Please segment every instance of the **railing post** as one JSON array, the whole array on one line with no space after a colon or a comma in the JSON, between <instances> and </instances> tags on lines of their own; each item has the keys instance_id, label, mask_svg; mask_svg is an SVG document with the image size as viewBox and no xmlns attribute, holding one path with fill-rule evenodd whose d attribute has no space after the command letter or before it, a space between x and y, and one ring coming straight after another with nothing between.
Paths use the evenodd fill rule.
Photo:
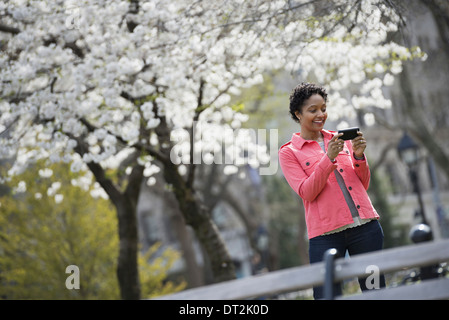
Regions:
<instances>
[{"instance_id":1,"label":"railing post","mask_svg":"<svg viewBox=\"0 0 449 320\"><path fill-rule=\"evenodd\" d=\"M338 254L338 251L334 248L332 248L327 250L324 254L323 261L324 259L325 265L325 270L324 293L324 299L329 300L333 300L335 295L334 288L334 261Z\"/></svg>"},{"instance_id":2,"label":"railing post","mask_svg":"<svg viewBox=\"0 0 449 320\"><path fill-rule=\"evenodd\" d=\"M433 234L431 229L429 225L423 224L418 224L413 227L410 231L409 235L412 241L417 244L417 243L428 242L433 241ZM439 264L436 264L428 266L420 266L419 278L422 280L437 278L441 275L438 274Z\"/></svg>"}]
</instances>

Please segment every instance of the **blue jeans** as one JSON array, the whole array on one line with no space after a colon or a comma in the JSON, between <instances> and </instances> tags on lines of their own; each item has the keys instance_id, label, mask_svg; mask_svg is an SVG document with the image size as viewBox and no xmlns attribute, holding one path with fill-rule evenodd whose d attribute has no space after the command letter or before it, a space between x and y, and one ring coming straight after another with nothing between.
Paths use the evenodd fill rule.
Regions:
<instances>
[{"instance_id":1,"label":"blue jeans","mask_svg":"<svg viewBox=\"0 0 449 320\"><path fill-rule=\"evenodd\" d=\"M347 250L350 256L374 251L382 249L384 236L382 228L377 220L374 220L360 226L351 228L332 234L315 237L309 240L309 257L310 263L322 262L325 251L331 248L335 248L340 256L344 256ZM322 286L313 287L314 291L314 299L322 299L324 295L323 288ZM362 291L368 290L365 282L366 278L359 278L358 280ZM334 291L335 295L342 295L341 285L337 283L334 287ZM383 275L381 275L379 281L380 287L385 287L385 279Z\"/></svg>"}]
</instances>

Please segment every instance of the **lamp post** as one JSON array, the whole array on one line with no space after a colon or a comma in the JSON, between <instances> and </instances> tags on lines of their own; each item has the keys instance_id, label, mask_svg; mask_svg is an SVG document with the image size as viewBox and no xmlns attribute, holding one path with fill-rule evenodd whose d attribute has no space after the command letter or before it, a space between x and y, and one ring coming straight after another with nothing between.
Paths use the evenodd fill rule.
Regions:
<instances>
[{"instance_id":1,"label":"lamp post","mask_svg":"<svg viewBox=\"0 0 449 320\"><path fill-rule=\"evenodd\" d=\"M397 149L400 157L403 162L407 165L411 182L412 182L414 192L417 196L419 204L419 212L421 219L422 224L428 225L425 213L418 176L419 151L419 147L405 131L403 136L399 142Z\"/></svg>"},{"instance_id":2,"label":"lamp post","mask_svg":"<svg viewBox=\"0 0 449 320\"><path fill-rule=\"evenodd\" d=\"M408 166L410 179L413 185L413 189L417 196L419 204L419 211L421 218L421 223L412 227L409 234L411 240L415 243L425 242L433 240L433 234L431 229L427 222L425 214L418 175L418 166L420 158L419 151L419 147L405 131L397 147L398 152L401 159ZM421 267L417 279L425 280L439 277L439 264L427 266Z\"/></svg>"}]
</instances>

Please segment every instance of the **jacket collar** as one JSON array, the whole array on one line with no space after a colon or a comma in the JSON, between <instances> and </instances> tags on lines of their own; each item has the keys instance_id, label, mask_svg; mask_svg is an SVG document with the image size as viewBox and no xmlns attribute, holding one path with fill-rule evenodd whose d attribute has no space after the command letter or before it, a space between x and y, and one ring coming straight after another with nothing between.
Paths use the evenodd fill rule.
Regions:
<instances>
[{"instance_id":1,"label":"jacket collar","mask_svg":"<svg viewBox=\"0 0 449 320\"><path fill-rule=\"evenodd\" d=\"M300 149L302 149L303 145L307 143L317 142L313 140L306 140L302 138L299 132L298 133L294 133L291 140L293 145L297 148ZM327 145L328 141L334 136L335 131L331 131L323 129L321 132L323 135L325 144Z\"/></svg>"}]
</instances>

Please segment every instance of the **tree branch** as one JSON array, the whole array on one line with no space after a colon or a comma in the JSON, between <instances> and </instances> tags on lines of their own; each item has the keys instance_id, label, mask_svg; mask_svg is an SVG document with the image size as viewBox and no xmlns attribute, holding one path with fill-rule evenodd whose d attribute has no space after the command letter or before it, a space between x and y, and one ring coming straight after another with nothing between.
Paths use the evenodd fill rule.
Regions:
<instances>
[{"instance_id":1,"label":"tree branch","mask_svg":"<svg viewBox=\"0 0 449 320\"><path fill-rule=\"evenodd\" d=\"M74 54L80 58L83 59L85 55L82 49L78 46L77 46L75 42L70 42L65 44L64 48L68 48L71 49Z\"/></svg>"},{"instance_id":2,"label":"tree branch","mask_svg":"<svg viewBox=\"0 0 449 320\"><path fill-rule=\"evenodd\" d=\"M161 152L157 150L146 144L143 144L139 142L138 142L134 144L129 147L133 147L141 151L144 151L158 160L165 163L165 162L170 161L170 158Z\"/></svg>"},{"instance_id":3,"label":"tree branch","mask_svg":"<svg viewBox=\"0 0 449 320\"><path fill-rule=\"evenodd\" d=\"M116 207L118 206L122 195L118 189L111 180L107 178L104 170L99 164L92 161L86 164L95 177L96 181L98 182L108 195L110 199ZM69 138L74 140L78 143L74 149L82 158L88 151L88 147L83 140L69 133L64 132Z\"/></svg>"},{"instance_id":4,"label":"tree branch","mask_svg":"<svg viewBox=\"0 0 449 320\"><path fill-rule=\"evenodd\" d=\"M132 145L129 145L129 147L135 148L141 151L145 151L154 157L161 161L167 161L168 158L163 154L157 150L148 145L138 142ZM83 117L81 119L80 117L80 122L84 124L90 133L91 132L92 132L98 129L98 128L93 125L87 120ZM125 140L120 136L115 134L109 130L106 130L108 134L112 135L113 136L121 143L126 146L128 146L128 142Z\"/></svg>"},{"instance_id":5,"label":"tree branch","mask_svg":"<svg viewBox=\"0 0 449 320\"><path fill-rule=\"evenodd\" d=\"M124 193L127 198L131 200L134 206L137 207L137 203L140 192L143 176L144 167L142 165L136 164L135 164L133 168L131 173L128 178L128 184Z\"/></svg>"},{"instance_id":6,"label":"tree branch","mask_svg":"<svg viewBox=\"0 0 449 320\"><path fill-rule=\"evenodd\" d=\"M198 120L201 113L204 109L201 108L203 101L204 88L205 82L203 78L201 78L200 82L198 98L197 103L197 107L195 111L195 114L193 118L193 122L191 128L189 129L190 139L190 164L187 181L187 185L190 189L193 185L196 167L193 160L195 151L194 147L195 145L194 128Z\"/></svg>"},{"instance_id":7,"label":"tree branch","mask_svg":"<svg viewBox=\"0 0 449 320\"><path fill-rule=\"evenodd\" d=\"M0 24L0 32L10 33L15 35L20 33L21 31L20 29L13 27L8 26L3 24Z\"/></svg>"},{"instance_id":8,"label":"tree branch","mask_svg":"<svg viewBox=\"0 0 449 320\"><path fill-rule=\"evenodd\" d=\"M388 144L381 150L380 155L376 162L372 165L370 165L370 169L372 176L376 170L382 165L389 151L393 149L395 146L396 145Z\"/></svg>"},{"instance_id":9,"label":"tree branch","mask_svg":"<svg viewBox=\"0 0 449 320\"><path fill-rule=\"evenodd\" d=\"M118 200L122 195L119 190L110 179L106 177L104 169L97 163L90 161L87 165L96 178L97 182L101 185L115 205L118 205ZM129 177L128 178L128 184L124 192L125 196L133 201L134 205L136 205L140 190L143 174L144 167L138 164L135 164ZM68 133L64 133L70 138L78 142L75 150L81 157L88 152L88 147L83 140ZM81 117L80 121L85 125L89 132L96 130L96 127L91 124L85 119ZM116 138L120 139L126 144L124 140L119 137ZM138 150L142 150L142 148L137 148ZM133 154L131 158L135 157Z\"/></svg>"}]
</instances>

